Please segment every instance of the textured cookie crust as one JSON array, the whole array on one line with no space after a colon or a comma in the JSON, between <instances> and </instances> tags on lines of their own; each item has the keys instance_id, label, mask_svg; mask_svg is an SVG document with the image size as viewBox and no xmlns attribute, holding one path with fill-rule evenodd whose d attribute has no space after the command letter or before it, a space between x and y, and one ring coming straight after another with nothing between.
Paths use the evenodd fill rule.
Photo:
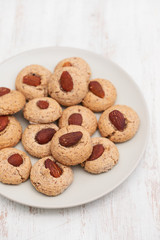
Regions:
<instances>
[{"instance_id":1,"label":"textured cookie crust","mask_svg":"<svg viewBox=\"0 0 160 240\"><path fill-rule=\"evenodd\" d=\"M89 134L83 127L75 125L71 125L66 127L65 127L56 132L52 139L51 144L51 152L54 158L59 162L65 165L76 165L81 163L85 161L90 155L92 151L92 146L90 136ZM65 147L59 144L59 138L63 135L67 133L74 132L78 132L76 131L80 131L84 134L78 143L70 147Z\"/></svg>"},{"instance_id":2,"label":"textured cookie crust","mask_svg":"<svg viewBox=\"0 0 160 240\"><path fill-rule=\"evenodd\" d=\"M71 106L80 103L87 93L88 91L88 84L86 80L84 79L84 75L81 74L78 69L77 69L73 67L66 67L62 68L56 70L52 76L52 78L48 85L48 90L51 97L56 100L61 104L65 106ZM66 71L71 75L73 83L73 89L69 92L63 91L60 85L60 78L63 71Z\"/></svg>"},{"instance_id":3,"label":"textured cookie crust","mask_svg":"<svg viewBox=\"0 0 160 240\"><path fill-rule=\"evenodd\" d=\"M31 168L31 163L30 159L26 154L26 153L17 149L13 148L7 148L0 150L0 182L8 184L19 184L27 180L29 176ZM22 157L23 161L23 163L18 167L16 167L12 165L8 162L8 158L14 154L18 154Z\"/></svg>"},{"instance_id":4,"label":"textured cookie crust","mask_svg":"<svg viewBox=\"0 0 160 240\"><path fill-rule=\"evenodd\" d=\"M103 112L100 118L98 123L98 127L100 132L103 137L108 137L111 141L116 142L124 142L132 138L136 133L138 129L140 121L138 116L136 112L131 108L127 106L123 105L115 105ZM123 114L125 119L126 125L125 129L122 131L117 130L111 122L110 123L109 117L109 113L113 111L114 110L118 110Z\"/></svg>"},{"instance_id":5,"label":"textured cookie crust","mask_svg":"<svg viewBox=\"0 0 160 240\"><path fill-rule=\"evenodd\" d=\"M62 128L68 126L68 120L71 115L75 113L77 113L81 114L83 120L81 126L85 128L92 136L95 131L96 131L97 127L97 120L95 115L92 111L85 107L78 105L77 106L73 106L69 107L64 110L60 119L59 120L59 128Z\"/></svg>"},{"instance_id":6,"label":"textured cookie crust","mask_svg":"<svg viewBox=\"0 0 160 240\"><path fill-rule=\"evenodd\" d=\"M44 97L48 95L47 88L48 81L50 80L52 74L49 70L42 66L38 65L30 65L21 70L16 79L16 89L23 93L27 100L30 100L37 97ZM26 84L23 83L23 77L31 73L32 73L40 76L41 78L41 83L39 86L33 87L35 86L30 86Z\"/></svg>"},{"instance_id":7,"label":"textured cookie crust","mask_svg":"<svg viewBox=\"0 0 160 240\"><path fill-rule=\"evenodd\" d=\"M119 158L119 153L117 148L115 144L108 139L100 137L94 137L96 138L92 138L92 142L93 146L97 145L98 144L102 144L105 150L104 151L100 157L94 160L90 161L86 161L80 165L85 169L85 170L91 173L96 174L102 173L112 169L117 163Z\"/></svg>"},{"instance_id":8,"label":"textured cookie crust","mask_svg":"<svg viewBox=\"0 0 160 240\"><path fill-rule=\"evenodd\" d=\"M55 161L52 156L48 156L37 161L33 166L31 170L30 179L32 184L35 188L38 191L46 195L51 196L55 196L60 194L66 189L67 189L72 182L73 180L73 172L71 168L63 165L57 162L56 162L58 166L62 169L63 173L62 174L59 178L55 178L50 174L50 170L47 168L45 168L45 160L49 158L51 160Z\"/></svg>"},{"instance_id":9,"label":"textured cookie crust","mask_svg":"<svg viewBox=\"0 0 160 240\"><path fill-rule=\"evenodd\" d=\"M10 93L6 94L7 95L0 96L0 115L7 115L14 114L19 111L24 107L26 100L25 102L25 98L24 96L21 92L13 90L11 90Z\"/></svg>"},{"instance_id":10,"label":"textured cookie crust","mask_svg":"<svg viewBox=\"0 0 160 240\"><path fill-rule=\"evenodd\" d=\"M4 130L0 132L0 149L6 148L8 147L12 147L16 145L20 140L22 135L22 128L19 122L16 118L12 116L8 116L9 122L7 126Z\"/></svg>"},{"instance_id":11,"label":"textured cookie crust","mask_svg":"<svg viewBox=\"0 0 160 240\"><path fill-rule=\"evenodd\" d=\"M100 112L105 110L113 105L116 99L117 95L116 90L114 86L109 80L101 79L94 79L91 81L95 81L99 82L102 87L105 94L104 98L101 98L97 96L90 91L87 94L83 100L82 103L85 107L87 107L93 111L96 112Z\"/></svg>"},{"instance_id":12,"label":"textured cookie crust","mask_svg":"<svg viewBox=\"0 0 160 240\"><path fill-rule=\"evenodd\" d=\"M40 158L51 155L51 149L50 151L51 141L45 144L39 144L35 139L36 134L41 130L47 128L54 128L57 132L59 128L54 124L34 124L32 125L28 125L28 126L23 133L22 138L22 143L24 147L24 149L31 155Z\"/></svg>"},{"instance_id":13,"label":"textured cookie crust","mask_svg":"<svg viewBox=\"0 0 160 240\"><path fill-rule=\"evenodd\" d=\"M72 66L69 67L74 67L78 69L82 75L83 74L85 77L86 75L86 79L88 82L91 75L91 71L90 67L87 62L83 59L78 57L69 57L71 58L67 58L59 62L56 66L54 71L56 71L58 69L63 68L63 65L67 63L70 63Z\"/></svg>"},{"instance_id":14,"label":"textured cookie crust","mask_svg":"<svg viewBox=\"0 0 160 240\"><path fill-rule=\"evenodd\" d=\"M36 98L29 101L25 106L23 112L25 120L26 119L31 122L36 123L50 123L56 121L62 114L62 109L58 103L54 99L46 97L42 97L44 98ZM37 106L37 102L39 101L45 101L49 103L49 105L47 109L42 109Z\"/></svg>"}]
</instances>

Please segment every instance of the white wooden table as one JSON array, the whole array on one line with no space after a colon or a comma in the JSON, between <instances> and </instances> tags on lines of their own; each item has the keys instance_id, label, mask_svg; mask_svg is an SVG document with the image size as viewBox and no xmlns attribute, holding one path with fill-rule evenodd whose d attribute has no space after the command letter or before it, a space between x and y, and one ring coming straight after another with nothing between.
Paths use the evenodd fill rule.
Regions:
<instances>
[{"instance_id":1,"label":"white wooden table","mask_svg":"<svg viewBox=\"0 0 160 240\"><path fill-rule=\"evenodd\" d=\"M109 57L123 67L135 80L141 88L148 103L151 117L151 134L148 146L140 164L131 176L118 188L106 196L92 203L75 208L58 210L46 210L23 206L15 203L0 196L0 240L22 240L26 239L39 240L50 239L59 240L63 239L110 240L133 240L156 240L160 239L160 158L160 107L160 0L154 0L70 0L0 0L0 61L22 51L38 47L49 46L66 46L82 48L96 52ZM5 79L0 79L1 86L5 83Z\"/></svg>"}]
</instances>

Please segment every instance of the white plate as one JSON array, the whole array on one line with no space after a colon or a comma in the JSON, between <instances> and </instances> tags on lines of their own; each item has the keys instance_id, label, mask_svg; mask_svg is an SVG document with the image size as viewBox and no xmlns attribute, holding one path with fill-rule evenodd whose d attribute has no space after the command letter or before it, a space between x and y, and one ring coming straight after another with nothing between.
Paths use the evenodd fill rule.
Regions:
<instances>
[{"instance_id":1,"label":"white plate","mask_svg":"<svg viewBox=\"0 0 160 240\"><path fill-rule=\"evenodd\" d=\"M92 78L96 78L96 77L108 79L115 85L118 95L116 104L125 104L133 108L139 115L141 122L139 130L135 137L131 140L125 143L117 144L120 154L120 158L118 164L109 172L98 175L93 175L86 172L79 166L74 167L74 180L71 186L61 195L54 197L49 197L37 192L32 186L29 180L26 182L16 186L7 185L0 183L0 194L10 199L19 203L35 207L46 208L64 208L76 206L90 202L99 198L110 192L122 183L133 171L136 167L145 149L149 131L149 117L147 107L141 91L129 75L116 64L110 60L91 52L79 49L63 47L49 47L28 51L20 54L7 60L0 65L0 85L14 89L15 80L18 73L22 68L30 64L39 64L53 71L53 69L58 62L64 58L73 56L82 57L88 62L92 70ZM27 121L24 120L21 112L15 115L20 121L24 129L27 125ZM24 150L20 142L16 147L19 149ZM93 136L99 136L98 130ZM32 158L32 163L35 163L36 160ZM97 114L97 118L99 118L99 114Z\"/></svg>"}]
</instances>

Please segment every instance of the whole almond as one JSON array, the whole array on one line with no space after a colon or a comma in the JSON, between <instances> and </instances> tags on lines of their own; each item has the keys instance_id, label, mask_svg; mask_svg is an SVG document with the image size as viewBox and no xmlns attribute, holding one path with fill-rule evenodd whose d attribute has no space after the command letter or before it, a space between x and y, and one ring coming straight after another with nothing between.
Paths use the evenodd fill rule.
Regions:
<instances>
[{"instance_id":1,"label":"whole almond","mask_svg":"<svg viewBox=\"0 0 160 240\"><path fill-rule=\"evenodd\" d=\"M16 167L20 166L23 162L23 158L18 154L14 154L12 155L8 158L8 162L12 165Z\"/></svg>"},{"instance_id":2,"label":"whole almond","mask_svg":"<svg viewBox=\"0 0 160 240\"><path fill-rule=\"evenodd\" d=\"M99 82L95 81L91 81L89 84L89 89L92 93L101 98L104 98L105 94L103 89Z\"/></svg>"},{"instance_id":3,"label":"whole almond","mask_svg":"<svg viewBox=\"0 0 160 240\"><path fill-rule=\"evenodd\" d=\"M60 83L61 87L64 91L69 92L73 89L73 81L71 76L67 71L63 71L63 73L61 75L60 79Z\"/></svg>"},{"instance_id":4,"label":"whole almond","mask_svg":"<svg viewBox=\"0 0 160 240\"><path fill-rule=\"evenodd\" d=\"M96 159L100 157L103 153L105 149L104 148L102 144L98 144L94 146L93 147L92 154L90 156L87 160L87 161L91 161Z\"/></svg>"},{"instance_id":5,"label":"whole almond","mask_svg":"<svg viewBox=\"0 0 160 240\"><path fill-rule=\"evenodd\" d=\"M82 117L82 115L78 113L75 113L71 115L70 116L68 120L68 124L71 125L81 125L83 120Z\"/></svg>"},{"instance_id":6,"label":"whole almond","mask_svg":"<svg viewBox=\"0 0 160 240\"><path fill-rule=\"evenodd\" d=\"M50 175L51 175L56 178L60 177L62 174L62 169L53 161L49 159L46 159L45 162L45 168L48 168L50 171Z\"/></svg>"},{"instance_id":7,"label":"whole almond","mask_svg":"<svg viewBox=\"0 0 160 240\"><path fill-rule=\"evenodd\" d=\"M37 102L37 106L41 109L47 109L49 107L49 103L46 101L40 100Z\"/></svg>"},{"instance_id":8,"label":"whole almond","mask_svg":"<svg viewBox=\"0 0 160 240\"><path fill-rule=\"evenodd\" d=\"M9 120L7 116L0 116L0 132L4 130L7 126L9 122Z\"/></svg>"},{"instance_id":9,"label":"whole almond","mask_svg":"<svg viewBox=\"0 0 160 240\"><path fill-rule=\"evenodd\" d=\"M82 132L78 131L76 132L72 132L62 135L59 139L60 146L61 145L65 147L70 147L78 143L82 137L83 136Z\"/></svg>"},{"instance_id":10,"label":"whole almond","mask_svg":"<svg viewBox=\"0 0 160 240\"><path fill-rule=\"evenodd\" d=\"M46 144L50 141L51 141L52 138L56 132L56 130L52 128L45 128L47 129L43 129L38 132L35 137L35 140L40 144Z\"/></svg>"},{"instance_id":11,"label":"whole almond","mask_svg":"<svg viewBox=\"0 0 160 240\"><path fill-rule=\"evenodd\" d=\"M35 74L31 74L33 73L29 74L23 77L23 83L29 85L30 86L34 86L35 87L41 84L41 80L40 76L39 76Z\"/></svg>"},{"instance_id":12,"label":"whole almond","mask_svg":"<svg viewBox=\"0 0 160 240\"><path fill-rule=\"evenodd\" d=\"M69 62L65 62L62 67L69 67L73 65Z\"/></svg>"},{"instance_id":13,"label":"whole almond","mask_svg":"<svg viewBox=\"0 0 160 240\"><path fill-rule=\"evenodd\" d=\"M0 87L0 97L9 93L10 91L10 89L5 87Z\"/></svg>"},{"instance_id":14,"label":"whole almond","mask_svg":"<svg viewBox=\"0 0 160 240\"><path fill-rule=\"evenodd\" d=\"M113 110L113 111L109 113L109 119L116 129L120 131L123 131L126 125L125 123L125 119L123 115L120 111L116 110Z\"/></svg>"}]
</instances>

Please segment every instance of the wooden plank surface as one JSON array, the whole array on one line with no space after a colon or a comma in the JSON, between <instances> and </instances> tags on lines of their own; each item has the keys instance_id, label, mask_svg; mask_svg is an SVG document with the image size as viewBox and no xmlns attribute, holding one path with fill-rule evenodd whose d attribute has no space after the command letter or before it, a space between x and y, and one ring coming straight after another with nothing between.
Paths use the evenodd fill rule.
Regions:
<instances>
[{"instance_id":1,"label":"wooden plank surface","mask_svg":"<svg viewBox=\"0 0 160 240\"><path fill-rule=\"evenodd\" d=\"M131 176L118 188L106 196L92 203L75 208L58 210L45 210L22 206L0 196L0 239L5 240L11 240L33 239L31 240L52 239L58 240L65 239L82 239L91 240L95 239L116 240L114 239L156 240L160 239L160 150L159 146L160 140L160 116L159 112L160 94L160 10L160 0L123 0L119 1L115 0L78 0L27 0L5 0L7 1L0 0L0 61L22 51L38 47L49 46L67 46L87 49L109 57L123 67L135 80L141 88L146 99L149 107L151 118L151 136L145 153L140 164ZM0 79L1 84L5 79Z\"/></svg>"}]
</instances>

